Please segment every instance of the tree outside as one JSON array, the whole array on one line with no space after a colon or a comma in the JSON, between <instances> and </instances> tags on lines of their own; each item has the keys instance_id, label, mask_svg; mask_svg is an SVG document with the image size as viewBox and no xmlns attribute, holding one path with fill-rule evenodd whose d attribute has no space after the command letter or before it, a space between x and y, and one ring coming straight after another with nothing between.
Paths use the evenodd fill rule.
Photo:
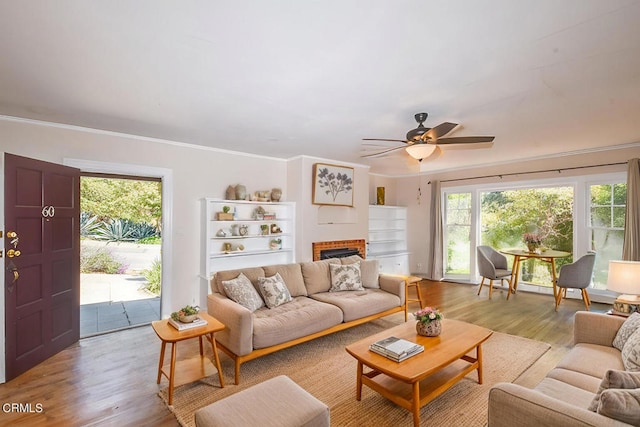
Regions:
<instances>
[{"instance_id":1,"label":"tree outside","mask_svg":"<svg viewBox=\"0 0 640 427\"><path fill-rule=\"evenodd\" d=\"M556 250L573 252L573 187L533 188L532 189L486 192L481 194L481 244L499 248L512 248L523 247L523 234L528 233L538 233L542 238L543 246ZM523 262L521 277L523 281L542 286L552 286L551 265L530 259ZM572 262L572 257L556 259L556 268Z\"/></svg>"}]
</instances>

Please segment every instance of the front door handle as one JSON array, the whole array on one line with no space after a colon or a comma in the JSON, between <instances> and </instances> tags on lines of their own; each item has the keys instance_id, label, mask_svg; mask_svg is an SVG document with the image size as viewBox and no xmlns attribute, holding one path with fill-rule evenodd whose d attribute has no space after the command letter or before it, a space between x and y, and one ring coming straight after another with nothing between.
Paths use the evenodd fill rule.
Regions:
<instances>
[{"instance_id":1,"label":"front door handle","mask_svg":"<svg viewBox=\"0 0 640 427\"><path fill-rule=\"evenodd\" d=\"M19 276L18 268L17 267L13 261L14 260L9 260L9 261L6 266L6 270L12 272L14 277L12 283L13 284L18 280Z\"/></svg>"}]
</instances>

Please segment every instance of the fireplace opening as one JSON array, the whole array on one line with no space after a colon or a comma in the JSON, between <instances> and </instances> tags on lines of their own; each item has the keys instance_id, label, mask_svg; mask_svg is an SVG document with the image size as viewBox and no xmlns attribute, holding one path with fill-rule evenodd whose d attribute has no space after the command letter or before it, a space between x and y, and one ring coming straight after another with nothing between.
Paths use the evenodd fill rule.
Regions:
<instances>
[{"instance_id":1,"label":"fireplace opening","mask_svg":"<svg viewBox=\"0 0 640 427\"><path fill-rule=\"evenodd\" d=\"M332 258L339 258L348 257L354 255L359 255L359 250L354 248L337 248L333 249L320 250L320 259L322 260Z\"/></svg>"}]
</instances>

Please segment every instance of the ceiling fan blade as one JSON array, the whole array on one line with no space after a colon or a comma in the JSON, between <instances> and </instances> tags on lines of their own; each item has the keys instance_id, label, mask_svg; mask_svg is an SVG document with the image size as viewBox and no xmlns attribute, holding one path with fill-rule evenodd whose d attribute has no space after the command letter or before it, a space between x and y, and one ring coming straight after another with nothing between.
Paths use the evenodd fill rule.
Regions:
<instances>
[{"instance_id":1,"label":"ceiling fan blade","mask_svg":"<svg viewBox=\"0 0 640 427\"><path fill-rule=\"evenodd\" d=\"M370 157L376 157L381 156L386 154L397 150L407 148L403 146L398 146L400 147L396 147L378 152L370 154L359 156L363 158Z\"/></svg>"},{"instance_id":2,"label":"ceiling fan blade","mask_svg":"<svg viewBox=\"0 0 640 427\"><path fill-rule=\"evenodd\" d=\"M452 130L458 126L458 123L445 122L438 125L426 132L422 136L422 140L430 139L435 140L440 138L452 131Z\"/></svg>"},{"instance_id":3,"label":"ceiling fan blade","mask_svg":"<svg viewBox=\"0 0 640 427\"><path fill-rule=\"evenodd\" d=\"M400 142L404 143L408 142L406 140L388 139L369 138L364 138L361 140L366 141L379 141L396 142Z\"/></svg>"},{"instance_id":4,"label":"ceiling fan blade","mask_svg":"<svg viewBox=\"0 0 640 427\"><path fill-rule=\"evenodd\" d=\"M494 141L495 137L493 136L472 136L468 137L464 137L442 138L438 139L434 144L441 145L467 144L480 143L489 143Z\"/></svg>"}]
</instances>

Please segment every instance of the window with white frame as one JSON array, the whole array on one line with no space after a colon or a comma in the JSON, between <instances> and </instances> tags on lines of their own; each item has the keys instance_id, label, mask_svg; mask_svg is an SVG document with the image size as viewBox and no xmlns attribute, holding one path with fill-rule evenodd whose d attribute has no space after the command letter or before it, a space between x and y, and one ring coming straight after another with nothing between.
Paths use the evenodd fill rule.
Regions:
<instances>
[{"instance_id":1,"label":"window with white frame","mask_svg":"<svg viewBox=\"0 0 640 427\"><path fill-rule=\"evenodd\" d=\"M626 173L613 173L575 177L535 180L506 184L488 184L443 188L444 248L445 278L456 280L477 280L475 247L480 244L487 244L498 248L524 246L521 233L532 230L542 232L547 237L544 243L552 248L571 252L573 256L566 259L565 263L570 262L590 250L597 252L593 289L606 289L606 278L609 260L621 258L626 202ZM532 285L543 286L550 285L551 272L543 271L546 266L532 266L525 277ZM527 203L540 203L537 207L528 206ZM518 219L519 211L523 216Z\"/></svg>"}]
</instances>

